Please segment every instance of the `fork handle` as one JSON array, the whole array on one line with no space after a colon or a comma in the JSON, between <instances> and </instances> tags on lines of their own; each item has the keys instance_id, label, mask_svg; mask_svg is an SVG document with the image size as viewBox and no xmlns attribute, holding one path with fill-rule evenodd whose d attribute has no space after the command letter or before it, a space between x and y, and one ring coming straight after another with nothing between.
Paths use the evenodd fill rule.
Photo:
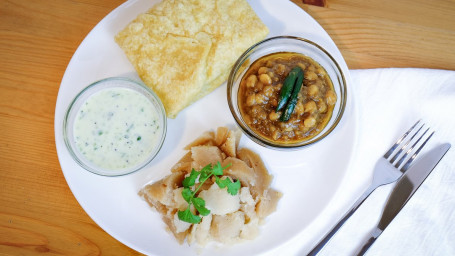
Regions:
<instances>
[{"instance_id":1,"label":"fork handle","mask_svg":"<svg viewBox=\"0 0 455 256\"><path fill-rule=\"evenodd\" d=\"M371 233L369 238L362 244L362 246L356 255L359 256L363 256L380 235L381 235L382 231L379 227L376 227Z\"/></svg>"},{"instance_id":2,"label":"fork handle","mask_svg":"<svg viewBox=\"0 0 455 256\"><path fill-rule=\"evenodd\" d=\"M344 215L332 229L329 233L327 233L323 239L306 255L311 256L317 255L320 251L330 240L333 236L343 225L353 214L362 204L366 199L377 187L377 185L371 184L366 190L357 200L351 207L348 212Z\"/></svg>"}]
</instances>

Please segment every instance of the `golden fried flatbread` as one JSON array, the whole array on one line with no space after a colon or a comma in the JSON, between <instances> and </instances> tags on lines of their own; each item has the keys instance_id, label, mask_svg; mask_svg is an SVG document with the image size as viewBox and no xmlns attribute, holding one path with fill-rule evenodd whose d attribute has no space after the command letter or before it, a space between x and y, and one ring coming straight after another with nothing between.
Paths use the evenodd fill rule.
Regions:
<instances>
[{"instance_id":1,"label":"golden fried flatbread","mask_svg":"<svg viewBox=\"0 0 455 256\"><path fill-rule=\"evenodd\" d=\"M268 34L268 29L257 16L245 0L210 0L206 1L194 0L164 0L136 18L125 28L116 35L115 40L123 50L143 81L157 93L164 105L168 117L173 118L183 109L192 103L211 92L225 81L233 64L237 59L248 47L261 40Z\"/></svg>"}]
</instances>

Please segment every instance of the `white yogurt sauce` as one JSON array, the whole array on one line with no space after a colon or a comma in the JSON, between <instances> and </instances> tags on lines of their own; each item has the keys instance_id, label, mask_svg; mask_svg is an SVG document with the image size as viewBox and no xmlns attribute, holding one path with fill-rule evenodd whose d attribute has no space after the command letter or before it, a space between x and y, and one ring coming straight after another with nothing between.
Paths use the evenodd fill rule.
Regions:
<instances>
[{"instance_id":1,"label":"white yogurt sauce","mask_svg":"<svg viewBox=\"0 0 455 256\"><path fill-rule=\"evenodd\" d=\"M73 129L75 142L77 147L81 154L94 164L104 169L115 170L130 168L144 161L152 152L160 140L161 129L158 114L156 109L150 100L145 96L136 91L125 88L109 88L100 91L89 97L85 103L80 108L75 120Z\"/></svg>"}]
</instances>

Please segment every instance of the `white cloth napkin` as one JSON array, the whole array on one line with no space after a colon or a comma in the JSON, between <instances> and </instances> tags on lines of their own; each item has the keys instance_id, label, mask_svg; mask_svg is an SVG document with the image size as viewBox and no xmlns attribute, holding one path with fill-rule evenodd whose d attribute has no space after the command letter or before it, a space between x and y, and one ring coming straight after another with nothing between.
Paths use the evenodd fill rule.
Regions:
<instances>
[{"instance_id":1,"label":"white cloth napkin","mask_svg":"<svg viewBox=\"0 0 455 256\"><path fill-rule=\"evenodd\" d=\"M421 154L445 142L451 143L452 147L411 199L368 251L366 255L455 255L455 71L423 69L392 69L351 70L351 74L353 83L349 95L354 98L358 119L358 143L352 165L333 200L315 221L301 234L278 251L273 255L304 255L310 250L350 207L369 185L371 181L374 167L377 161L394 142L420 118L436 133ZM383 208L394 184L381 187L375 191L318 255L351 255L355 254L372 229L378 222Z\"/></svg>"}]
</instances>

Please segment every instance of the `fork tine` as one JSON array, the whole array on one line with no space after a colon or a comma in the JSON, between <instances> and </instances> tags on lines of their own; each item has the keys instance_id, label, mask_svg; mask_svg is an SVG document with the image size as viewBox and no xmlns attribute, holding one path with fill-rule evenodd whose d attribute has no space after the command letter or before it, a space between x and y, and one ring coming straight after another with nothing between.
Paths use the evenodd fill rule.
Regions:
<instances>
[{"instance_id":1,"label":"fork tine","mask_svg":"<svg viewBox=\"0 0 455 256\"><path fill-rule=\"evenodd\" d=\"M408 135L417 125L422 120L418 120L401 138L397 140L395 144L388 150L384 156L384 158L388 158L402 142Z\"/></svg>"},{"instance_id":2,"label":"fork tine","mask_svg":"<svg viewBox=\"0 0 455 256\"><path fill-rule=\"evenodd\" d=\"M429 136L416 151L403 166L400 170L404 173L404 172L408 170L410 166L416 157L420 152L422 149L433 135L434 134L434 130ZM398 166L395 166L398 168L399 164ZM408 153L407 151L406 156ZM417 144L417 143L418 142L414 143ZM400 161L402 161L401 158Z\"/></svg>"},{"instance_id":3,"label":"fork tine","mask_svg":"<svg viewBox=\"0 0 455 256\"><path fill-rule=\"evenodd\" d=\"M427 128L423 133L407 151L395 165L396 168L398 168L404 160L410 153L419 142L429 130L429 128ZM392 162L391 162L392 164L394 163Z\"/></svg>"},{"instance_id":4,"label":"fork tine","mask_svg":"<svg viewBox=\"0 0 455 256\"><path fill-rule=\"evenodd\" d=\"M393 157L390 161L390 163L396 162L395 161L403 151L407 148L409 144L414 138L421 130L425 124L422 124L420 127L411 137L399 150ZM424 135L426 133L425 131ZM411 149L413 148L412 146ZM414 145L415 147L415 144Z\"/></svg>"}]
</instances>

